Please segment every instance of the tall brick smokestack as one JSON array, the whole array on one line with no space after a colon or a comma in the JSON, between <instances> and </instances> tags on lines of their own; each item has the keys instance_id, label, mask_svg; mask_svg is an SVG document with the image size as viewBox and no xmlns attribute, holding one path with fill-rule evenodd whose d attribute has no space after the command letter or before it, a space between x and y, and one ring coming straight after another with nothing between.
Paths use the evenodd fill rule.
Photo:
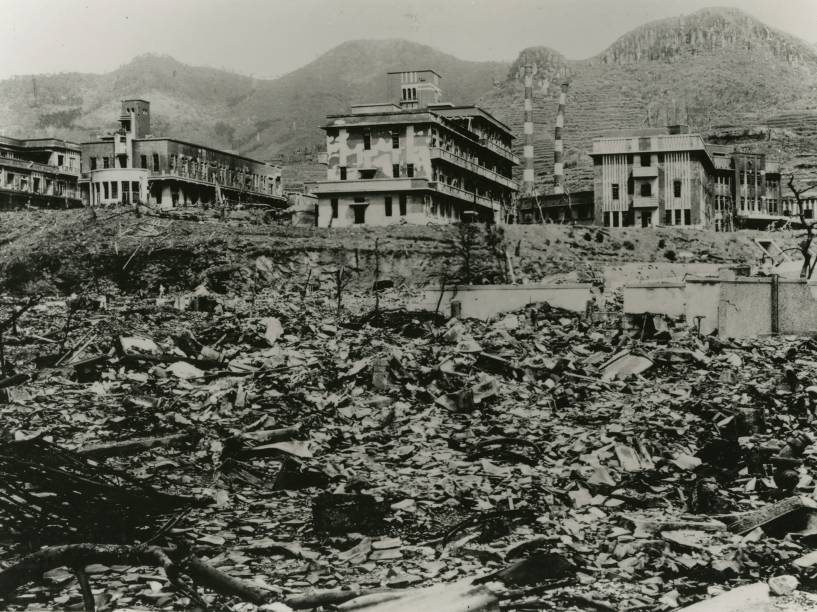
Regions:
<instances>
[{"instance_id":1,"label":"tall brick smokestack","mask_svg":"<svg viewBox=\"0 0 817 612\"><path fill-rule=\"evenodd\" d=\"M564 112L568 87L568 82L563 82L561 86L555 126L554 145L554 194L564 194L564 166L563 155L564 151L562 134L564 126Z\"/></svg>"},{"instance_id":2,"label":"tall brick smokestack","mask_svg":"<svg viewBox=\"0 0 817 612\"><path fill-rule=\"evenodd\" d=\"M533 125L533 76L537 70L534 64L526 64L524 68L524 121L523 130L525 139L523 152L524 164L521 195L530 195L534 193L534 166Z\"/></svg>"}]
</instances>

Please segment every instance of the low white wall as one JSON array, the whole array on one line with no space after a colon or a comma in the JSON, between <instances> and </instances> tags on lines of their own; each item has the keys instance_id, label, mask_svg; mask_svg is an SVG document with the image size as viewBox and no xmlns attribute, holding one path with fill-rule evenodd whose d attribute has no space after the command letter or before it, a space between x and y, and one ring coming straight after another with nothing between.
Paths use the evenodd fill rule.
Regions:
<instances>
[{"instance_id":1,"label":"low white wall","mask_svg":"<svg viewBox=\"0 0 817 612\"><path fill-rule=\"evenodd\" d=\"M439 289L429 289L425 291L422 300L413 305L417 309L434 310L439 300L441 313L448 316L451 312L451 301L458 301L461 305L461 316L486 320L502 313L517 310L528 304L547 303L552 306L576 312L584 312L588 301L593 299L592 284L532 285L480 285L460 286L444 292L441 301Z\"/></svg>"},{"instance_id":2,"label":"low white wall","mask_svg":"<svg viewBox=\"0 0 817 612\"><path fill-rule=\"evenodd\" d=\"M721 337L755 337L772 333L772 279L768 277L741 277L732 280L708 278L687 279L686 284L656 282L625 286L623 290L625 314L662 314L676 318L683 315L690 326L695 325L695 317L701 316L701 332L706 335L716 330ZM817 283L796 279L778 279L778 334L808 334L817 332Z\"/></svg>"},{"instance_id":3,"label":"low white wall","mask_svg":"<svg viewBox=\"0 0 817 612\"><path fill-rule=\"evenodd\" d=\"M622 289L623 299L623 313L628 314L661 314L676 318L686 314L685 284L681 283L653 282L655 283L643 283L628 285Z\"/></svg>"}]
</instances>

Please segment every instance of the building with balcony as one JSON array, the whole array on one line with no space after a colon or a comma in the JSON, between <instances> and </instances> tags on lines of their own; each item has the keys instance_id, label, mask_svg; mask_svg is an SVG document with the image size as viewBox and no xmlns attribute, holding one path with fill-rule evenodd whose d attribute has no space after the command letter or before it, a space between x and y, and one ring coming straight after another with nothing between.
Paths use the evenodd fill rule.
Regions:
<instances>
[{"instance_id":1,"label":"building with balcony","mask_svg":"<svg viewBox=\"0 0 817 612\"><path fill-rule=\"evenodd\" d=\"M398 223L453 223L463 219L499 222L510 207L518 188L512 177L513 167L520 162L511 151L513 137L510 128L477 106L457 106L441 102L440 76L432 70L389 73L390 86L398 102L353 105L348 113L329 116L322 129L326 132L326 180L310 184L307 189L318 198L318 226L383 225Z\"/></svg>"},{"instance_id":2,"label":"building with balcony","mask_svg":"<svg viewBox=\"0 0 817 612\"><path fill-rule=\"evenodd\" d=\"M150 134L150 102L143 100L123 100L118 131L81 144L83 177L81 183L91 206L142 202L167 207L216 204L220 201L230 204L259 204L285 208L288 202L282 191L280 167L216 149L169 138L155 137Z\"/></svg>"},{"instance_id":3,"label":"building with balcony","mask_svg":"<svg viewBox=\"0 0 817 612\"><path fill-rule=\"evenodd\" d=\"M800 219L791 219L798 216L795 204L790 203L784 194L780 172L777 164L768 161L765 154L737 152L728 147L709 144L715 166L712 176L713 225L716 231L727 231L743 228L764 228L773 223L784 223L791 220L796 224L800 224Z\"/></svg>"},{"instance_id":4,"label":"building with balcony","mask_svg":"<svg viewBox=\"0 0 817 612\"><path fill-rule=\"evenodd\" d=\"M16 208L29 206L48 207L77 207L82 205L78 184L80 173L80 148L78 144L62 140L49 138L21 139L0 136L0 208Z\"/></svg>"},{"instance_id":5,"label":"building with balcony","mask_svg":"<svg viewBox=\"0 0 817 612\"><path fill-rule=\"evenodd\" d=\"M709 180L714 170L714 161L701 136L688 133L687 127L678 125L665 130L647 129L621 136L601 138L593 140L594 184L594 216L596 224L612 227L639 226L643 227L664 226L688 226L705 227L712 223L713 217L710 202Z\"/></svg>"}]
</instances>

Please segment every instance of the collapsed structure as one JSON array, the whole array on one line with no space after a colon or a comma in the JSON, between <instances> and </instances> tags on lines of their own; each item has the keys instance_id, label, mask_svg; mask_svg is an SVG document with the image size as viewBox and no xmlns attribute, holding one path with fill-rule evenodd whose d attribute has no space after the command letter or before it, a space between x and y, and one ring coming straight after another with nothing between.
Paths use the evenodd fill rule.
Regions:
<instances>
[{"instance_id":1,"label":"collapsed structure","mask_svg":"<svg viewBox=\"0 0 817 612\"><path fill-rule=\"evenodd\" d=\"M279 167L232 153L171 138L152 136L150 125L150 102L139 99L122 100L118 131L81 144L83 174L80 183L88 203L93 206L120 203L127 204L140 202L169 207L203 204L217 204L221 201L262 204L278 207L287 206L281 183L281 171Z\"/></svg>"},{"instance_id":2,"label":"collapsed structure","mask_svg":"<svg viewBox=\"0 0 817 612\"><path fill-rule=\"evenodd\" d=\"M399 95L399 102L353 105L348 113L329 116L325 126L327 178L312 185L310 190L318 197L318 225L335 227L359 224L384 225L403 222L416 223L451 223L466 219L500 222L513 203L518 187L512 173L519 160L511 151L513 137L510 128L477 106L456 106L441 101L440 75L433 70L389 72L391 91Z\"/></svg>"}]
</instances>

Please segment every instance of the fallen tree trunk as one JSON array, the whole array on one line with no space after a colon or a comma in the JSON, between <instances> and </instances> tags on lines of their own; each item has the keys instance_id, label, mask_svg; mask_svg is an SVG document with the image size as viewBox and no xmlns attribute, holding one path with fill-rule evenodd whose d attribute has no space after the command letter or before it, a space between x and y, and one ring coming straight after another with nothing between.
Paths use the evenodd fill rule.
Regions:
<instances>
[{"instance_id":1,"label":"fallen tree trunk","mask_svg":"<svg viewBox=\"0 0 817 612\"><path fill-rule=\"evenodd\" d=\"M44 572L59 567L70 567L81 575L85 566L95 563L158 567L163 568L171 581L176 585L180 574L186 574L196 585L208 588L222 595L234 596L257 605L273 602L275 593L265 591L250 583L223 573L206 562L193 556L183 556L178 550L147 545L120 545L74 544L44 548L0 572L0 598L6 598L22 585L41 579ZM420 609L432 609L442 612L495 612L499 610L497 596L469 579L453 584L445 584L423 589L390 592L381 590L343 589L320 590L289 596L284 603L292 609L308 609L358 600L345 608L349 610L366 609L377 611L409 612Z\"/></svg>"},{"instance_id":2,"label":"fallen tree trunk","mask_svg":"<svg viewBox=\"0 0 817 612\"><path fill-rule=\"evenodd\" d=\"M135 454L155 447L173 447L182 445L195 440L199 437L199 433L190 432L160 437L154 437L136 438L112 443L92 445L78 449L77 453L91 459L102 459L115 456L125 456Z\"/></svg>"},{"instance_id":3,"label":"fallen tree trunk","mask_svg":"<svg viewBox=\"0 0 817 612\"><path fill-rule=\"evenodd\" d=\"M164 549L155 546L133 545L74 544L61 546L47 547L25 557L17 563L0 572L0 597L6 597L25 584L41 578L43 573L51 569L64 566L74 568L82 568L93 563L116 564L159 567L164 568L169 577L175 577L176 573L175 566Z\"/></svg>"},{"instance_id":4,"label":"fallen tree trunk","mask_svg":"<svg viewBox=\"0 0 817 612\"><path fill-rule=\"evenodd\" d=\"M236 596L243 600L259 605L270 602L273 594L266 592L247 582L227 575L205 562L193 556L185 565L184 571L196 584L206 587L222 595Z\"/></svg>"},{"instance_id":5,"label":"fallen tree trunk","mask_svg":"<svg viewBox=\"0 0 817 612\"><path fill-rule=\"evenodd\" d=\"M178 552L172 549L146 545L122 545L74 544L61 546L47 547L25 557L15 564L0 572L0 599L9 596L17 589L29 582L41 579L43 572L59 567L82 568L93 563L102 563L108 565L125 565L159 567L163 568L171 581L175 582L180 572L185 573L197 584L208 588L222 595L234 596L258 604L266 603L271 599L271 595L244 581L229 576L196 557L186 557L180 564L171 559Z\"/></svg>"}]
</instances>

